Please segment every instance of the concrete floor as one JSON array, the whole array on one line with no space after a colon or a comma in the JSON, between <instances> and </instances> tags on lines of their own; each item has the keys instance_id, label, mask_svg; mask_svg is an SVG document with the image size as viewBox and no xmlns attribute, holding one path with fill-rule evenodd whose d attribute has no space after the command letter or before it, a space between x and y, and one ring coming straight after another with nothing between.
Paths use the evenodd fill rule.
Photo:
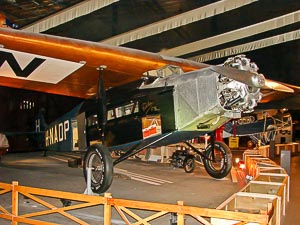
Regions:
<instances>
[{"instance_id":1,"label":"concrete floor","mask_svg":"<svg viewBox=\"0 0 300 225\"><path fill-rule=\"evenodd\" d=\"M287 211L286 215L282 219L282 225L299 225L300 223L300 171L300 155L299 153L297 154L292 156L291 158L290 179L291 183L290 188L290 201L287 205Z\"/></svg>"},{"instance_id":2,"label":"concrete floor","mask_svg":"<svg viewBox=\"0 0 300 225\"><path fill-rule=\"evenodd\" d=\"M210 177L200 165L197 165L195 171L191 174L185 173L183 169L173 168L165 164L152 163L134 160L127 160L117 165L112 185L107 192L110 192L114 198L118 198L145 201L175 204L179 201L184 201L185 205L211 208L215 208L240 188L239 183L233 183L229 176L221 180L217 180ZM19 185L74 192L77 193L83 193L86 187L83 175L82 169L68 167L64 157L54 154L50 154L45 158L41 152L29 153L8 154L4 155L0 164L0 182L10 183L13 181L18 181ZM103 211L98 208L91 208L87 210L80 210L75 214L90 224L102 224L98 222L103 220ZM39 207L31 200L20 198L20 208L28 209L31 207ZM161 221L150 223L154 225L169 224L170 215L163 217ZM75 224L70 222L62 222L59 217L52 216L51 220L61 224ZM5 204L6 207L11 208L9 197L3 200L0 195L1 205ZM124 224L119 217L115 217L113 224ZM190 222L188 218L186 224L198 224L200 223ZM0 224L10 224L5 221L0 220ZM55 204L61 204L58 199Z\"/></svg>"},{"instance_id":3,"label":"concrete floor","mask_svg":"<svg viewBox=\"0 0 300 225\"><path fill-rule=\"evenodd\" d=\"M183 169L173 168L164 164L149 163L133 160L128 160L119 164L116 169L112 186L107 192L110 192L114 198L120 198L155 202L176 204L177 200L182 200L186 205L211 208L215 208L234 193L241 189L244 181L233 183L230 176L220 180L214 179L207 175L203 167L197 165L195 172L191 174L186 174ZM83 193L85 189L85 182L80 168L71 168L67 166L66 158L55 154L50 154L47 158L40 152L26 153L10 154L4 155L0 167L0 182L10 183L13 181L18 181L20 185L73 192L78 193ZM300 155L294 155L291 161L291 180L290 201L287 206L287 214L282 219L282 225L296 225L300 224L300 213L298 212L300 205L300 194L299 189L300 181L299 177L300 171ZM90 224L101 224L103 220L102 210L98 208L91 208L84 210L73 212L80 218L86 221ZM20 207L27 209L34 207L39 207L33 201L21 198ZM71 222L62 222L60 217L52 216L51 221L63 224L75 224ZM0 197L1 204L11 208L9 198L4 199ZM155 222L150 224L169 224L170 216L161 219L165 222ZM124 224L120 218L116 217L112 224ZM185 224L199 224L188 219ZM6 221L0 220L0 224L11 224ZM57 200L56 204L62 204Z\"/></svg>"}]
</instances>

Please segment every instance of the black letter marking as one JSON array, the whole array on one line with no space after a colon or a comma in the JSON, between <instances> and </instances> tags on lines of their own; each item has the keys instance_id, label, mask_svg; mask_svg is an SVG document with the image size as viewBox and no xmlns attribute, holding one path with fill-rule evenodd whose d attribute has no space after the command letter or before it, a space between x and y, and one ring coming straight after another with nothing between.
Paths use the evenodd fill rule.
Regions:
<instances>
[{"instance_id":1,"label":"black letter marking","mask_svg":"<svg viewBox=\"0 0 300 225\"><path fill-rule=\"evenodd\" d=\"M20 66L12 53L4 52L0 51L0 69L5 61L7 61L7 62L16 75L16 76L23 77L27 77L36 69L45 61L45 59L37 58L35 58L22 70Z\"/></svg>"}]
</instances>

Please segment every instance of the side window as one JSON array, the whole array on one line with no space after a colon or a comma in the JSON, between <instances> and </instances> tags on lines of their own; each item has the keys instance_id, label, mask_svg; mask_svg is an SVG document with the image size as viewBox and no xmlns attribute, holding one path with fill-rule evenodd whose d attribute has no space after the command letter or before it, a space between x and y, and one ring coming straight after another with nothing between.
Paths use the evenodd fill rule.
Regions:
<instances>
[{"instance_id":1,"label":"side window","mask_svg":"<svg viewBox=\"0 0 300 225\"><path fill-rule=\"evenodd\" d=\"M89 116L87 119L87 126L89 127L96 126L98 124L97 115L91 115L93 116Z\"/></svg>"},{"instance_id":2,"label":"side window","mask_svg":"<svg viewBox=\"0 0 300 225\"><path fill-rule=\"evenodd\" d=\"M146 102L142 104L142 110L146 115L149 114L155 113L159 112L159 108L156 106L154 102L150 101L148 102Z\"/></svg>"},{"instance_id":3,"label":"side window","mask_svg":"<svg viewBox=\"0 0 300 225\"><path fill-rule=\"evenodd\" d=\"M108 110L107 115L107 120L111 120L125 116L132 115L130 114L139 113L138 102L131 102L131 103L114 108L115 109Z\"/></svg>"}]
</instances>

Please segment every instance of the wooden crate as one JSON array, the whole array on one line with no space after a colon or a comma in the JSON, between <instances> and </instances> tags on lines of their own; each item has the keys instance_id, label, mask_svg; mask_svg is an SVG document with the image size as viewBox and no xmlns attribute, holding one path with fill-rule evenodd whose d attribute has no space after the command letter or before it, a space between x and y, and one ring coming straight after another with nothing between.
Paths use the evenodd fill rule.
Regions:
<instances>
[{"instance_id":1,"label":"wooden crate","mask_svg":"<svg viewBox=\"0 0 300 225\"><path fill-rule=\"evenodd\" d=\"M286 202L289 202L289 198L290 180L290 176L289 178L288 174L284 174L278 173L279 174L271 173L263 173L261 172L256 178L255 180L258 181L262 181L279 183L283 183L285 185L286 189Z\"/></svg>"},{"instance_id":2,"label":"wooden crate","mask_svg":"<svg viewBox=\"0 0 300 225\"><path fill-rule=\"evenodd\" d=\"M267 221L263 224L274 225L280 225L280 216L278 207L279 205L277 196L265 194L254 193L238 192L232 196L224 202L217 208L226 211L231 211L246 214L250 217L255 217L255 215L267 215ZM217 218L211 218L211 225L231 225L239 223L248 225L261 224L254 222L242 223L243 221L223 219Z\"/></svg>"},{"instance_id":3,"label":"wooden crate","mask_svg":"<svg viewBox=\"0 0 300 225\"><path fill-rule=\"evenodd\" d=\"M251 177L255 177L259 174L257 172L259 167L278 167L278 165L274 162L268 158L258 155L252 156L254 155L245 155L245 161L247 170L249 175L253 176Z\"/></svg>"},{"instance_id":4,"label":"wooden crate","mask_svg":"<svg viewBox=\"0 0 300 225\"><path fill-rule=\"evenodd\" d=\"M253 193L257 193L264 194L273 195L277 197L278 199L278 203L280 208L279 211L280 215L285 215L286 205L286 184L284 183L273 182L259 181L256 180L252 181L241 190L241 192Z\"/></svg>"}]
</instances>

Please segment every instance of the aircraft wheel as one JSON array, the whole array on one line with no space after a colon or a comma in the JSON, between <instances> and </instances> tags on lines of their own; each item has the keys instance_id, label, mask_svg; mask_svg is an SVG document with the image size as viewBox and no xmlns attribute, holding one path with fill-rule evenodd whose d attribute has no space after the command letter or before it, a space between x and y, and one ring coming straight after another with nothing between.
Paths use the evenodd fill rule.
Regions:
<instances>
[{"instance_id":1,"label":"aircraft wheel","mask_svg":"<svg viewBox=\"0 0 300 225\"><path fill-rule=\"evenodd\" d=\"M113 166L112 159L108 150L105 146L97 144L93 144L95 145L90 146L85 155L84 160L84 164L83 168L84 176L87 183L87 178L88 168L92 168L91 175L91 187L92 191L99 194L105 192L110 186L112 182L113 176Z\"/></svg>"},{"instance_id":2,"label":"aircraft wheel","mask_svg":"<svg viewBox=\"0 0 300 225\"><path fill-rule=\"evenodd\" d=\"M203 158L204 167L209 175L217 179L225 178L230 171L232 166L232 154L228 146L223 142L215 142L214 147L214 149L212 149L212 145L208 145L205 152L205 158ZM214 155L215 160L213 160L213 153Z\"/></svg>"},{"instance_id":3,"label":"aircraft wheel","mask_svg":"<svg viewBox=\"0 0 300 225\"><path fill-rule=\"evenodd\" d=\"M183 166L186 173L192 173L194 171L195 167L195 158L192 156L188 156L184 159Z\"/></svg>"}]
</instances>

